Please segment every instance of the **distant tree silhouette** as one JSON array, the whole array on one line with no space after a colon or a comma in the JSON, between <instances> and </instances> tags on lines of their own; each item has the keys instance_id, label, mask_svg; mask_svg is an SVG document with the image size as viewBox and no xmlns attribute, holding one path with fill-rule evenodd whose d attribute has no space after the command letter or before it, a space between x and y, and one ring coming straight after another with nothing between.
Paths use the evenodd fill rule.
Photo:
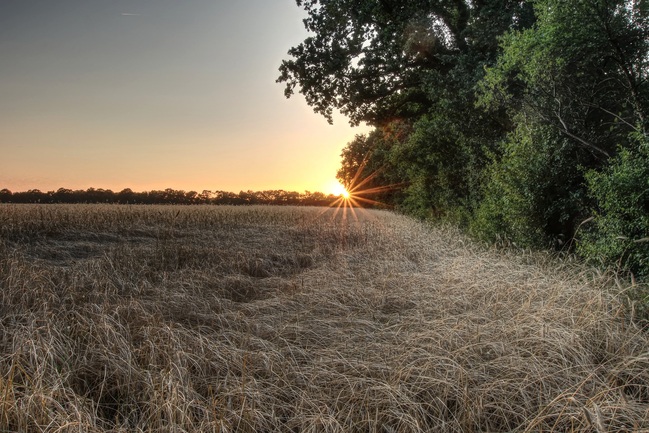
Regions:
<instances>
[{"instance_id":1,"label":"distant tree silhouette","mask_svg":"<svg viewBox=\"0 0 649 433\"><path fill-rule=\"evenodd\" d=\"M12 193L9 189L3 188L5 189L0 190L0 202L10 202L10 201L12 197Z\"/></svg>"},{"instance_id":2,"label":"distant tree silhouette","mask_svg":"<svg viewBox=\"0 0 649 433\"><path fill-rule=\"evenodd\" d=\"M168 204L191 205L251 205L255 204L268 205L328 206L335 202L337 197L331 194L327 195L321 192L308 192L300 193L295 191L273 190L254 191L250 190L237 192L204 190L200 193L193 191L175 190L171 188L141 192L134 192L131 188L126 188L116 193L109 189L91 188L84 190L74 190L62 187L54 191L43 192L37 189L14 193L6 188L0 190L0 203L101 203L124 204Z\"/></svg>"}]
</instances>

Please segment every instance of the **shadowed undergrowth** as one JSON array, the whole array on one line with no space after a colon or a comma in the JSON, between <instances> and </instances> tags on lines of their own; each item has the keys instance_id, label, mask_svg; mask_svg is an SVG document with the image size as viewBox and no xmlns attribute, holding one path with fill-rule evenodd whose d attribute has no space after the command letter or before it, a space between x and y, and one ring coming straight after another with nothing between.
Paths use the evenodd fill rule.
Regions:
<instances>
[{"instance_id":1,"label":"shadowed undergrowth","mask_svg":"<svg viewBox=\"0 0 649 433\"><path fill-rule=\"evenodd\" d=\"M595 274L574 263L557 262L543 255L513 255L480 249L452 230L430 228L407 218L380 211L359 213L359 221L308 208L236 207L0 206L0 431L163 431L394 432L549 431L649 431L649 337L637 327L623 289L607 276Z\"/></svg>"}]
</instances>

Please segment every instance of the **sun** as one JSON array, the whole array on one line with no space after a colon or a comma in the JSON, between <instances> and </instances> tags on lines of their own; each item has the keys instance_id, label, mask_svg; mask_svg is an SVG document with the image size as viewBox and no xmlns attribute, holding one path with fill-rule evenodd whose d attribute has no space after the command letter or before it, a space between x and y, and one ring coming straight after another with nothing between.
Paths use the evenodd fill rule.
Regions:
<instances>
[{"instance_id":1,"label":"sun","mask_svg":"<svg viewBox=\"0 0 649 433\"><path fill-rule=\"evenodd\" d=\"M350 198L350 194L345 187L341 184L337 182L332 186L331 192L336 196L337 196L341 197L345 199L349 199Z\"/></svg>"}]
</instances>

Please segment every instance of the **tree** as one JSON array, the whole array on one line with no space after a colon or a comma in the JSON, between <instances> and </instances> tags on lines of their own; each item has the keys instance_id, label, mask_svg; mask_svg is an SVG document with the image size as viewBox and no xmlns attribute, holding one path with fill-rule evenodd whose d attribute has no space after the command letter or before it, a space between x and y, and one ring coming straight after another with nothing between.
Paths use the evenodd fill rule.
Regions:
<instances>
[{"instance_id":1,"label":"tree","mask_svg":"<svg viewBox=\"0 0 649 433\"><path fill-rule=\"evenodd\" d=\"M508 33L503 39L503 52L496 66L490 69L482 84L483 92L481 103L488 106L506 105L514 115L523 112L534 118L541 124L550 125L601 160L606 160L614 151L620 141L628 141L628 133L635 131L646 131L649 105L647 80L649 76L649 27L647 2L635 0L537 0L534 5L538 20L532 28Z\"/></svg>"},{"instance_id":2,"label":"tree","mask_svg":"<svg viewBox=\"0 0 649 433\"><path fill-rule=\"evenodd\" d=\"M365 122L377 127L376 135L350 143L343 155L343 166L338 176L349 183L354 168L366 159L365 176L382 166L383 173L373 182L384 183L397 181L407 186L402 194L395 194L393 198L401 208L421 216L435 216L465 222L479 200L477 185L488 162L487 155L506 131L506 126L501 121L502 113L486 114L476 107L475 86L483 78L485 67L495 64L498 53L498 39L505 31L528 27L533 17L529 3L518 0L418 0L407 2L392 0L312 0L298 2L309 14L304 24L313 35L288 52L292 58L281 63L279 81L286 84L285 93L289 98L297 87L312 107L331 122L333 110L340 110L354 124ZM382 140L383 128L392 128L395 123L406 122L412 130L396 139ZM371 154L361 155L361 148L372 148Z\"/></svg>"},{"instance_id":3,"label":"tree","mask_svg":"<svg viewBox=\"0 0 649 433\"><path fill-rule=\"evenodd\" d=\"M586 184L585 172L605 170L618 150L634 146L632 136L646 134L648 99L647 87L649 35L647 2L632 0L537 0L534 4L537 21L530 29L509 31L502 39L503 51L494 67L490 68L481 84L480 105L493 109L505 110L511 131L496 152L483 189L485 195L473 222L473 230L482 237L492 238L505 234L518 244L539 246L558 245L573 237L578 226L586 218L597 194L588 191L595 183Z\"/></svg>"},{"instance_id":4,"label":"tree","mask_svg":"<svg viewBox=\"0 0 649 433\"><path fill-rule=\"evenodd\" d=\"M305 9L309 16L303 22L312 35L288 51L291 58L282 62L278 82L286 83L285 94L290 98L297 86L315 112L322 114L331 122L334 108L340 110L354 124L364 122L377 126L396 119L417 118L428 112L433 102L445 94L437 90L446 88L447 79L456 76L466 81L467 91L481 76L482 66L493 61L497 50L497 37L509 28L522 26L527 23L530 7L520 0L415 0L406 2L398 0L297 0L297 4Z\"/></svg>"},{"instance_id":5,"label":"tree","mask_svg":"<svg viewBox=\"0 0 649 433\"><path fill-rule=\"evenodd\" d=\"M136 199L137 195L130 188L126 188L117 193L117 194L116 198L118 203L124 204L133 203L137 200Z\"/></svg>"},{"instance_id":6,"label":"tree","mask_svg":"<svg viewBox=\"0 0 649 433\"><path fill-rule=\"evenodd\" d=\"M12 196L12 192L8 189L4 188L0 190L0 202L2 202L6 203L11 202Z\"/></svg>"},{"instance_id":7,"label":"tree","mask_svg":"<svg viewBox=\"0 0 649 433\"><path fill-rule=\"evenodd\" d=\"M357 135L354 140L348 143L341 153L342 164L337 173L337 178L354 197L358 205L364 204L369 205L375 204L390 205L398 203L401 199L399 189L405 184L406 180L400 173L394 162L394 152L407 138L411 134L412 126L409 122L401 121L395 121L387 125L378 127L367 135Z\"/></svg>"}]
</instances>

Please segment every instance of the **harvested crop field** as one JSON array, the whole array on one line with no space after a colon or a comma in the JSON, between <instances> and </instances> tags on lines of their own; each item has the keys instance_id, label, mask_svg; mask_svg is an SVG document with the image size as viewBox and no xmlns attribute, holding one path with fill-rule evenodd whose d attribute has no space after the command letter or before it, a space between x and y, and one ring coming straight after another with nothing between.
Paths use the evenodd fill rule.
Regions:
<instances>
[{"instance_id":1,"label":"harvested crop field","mask_svg":"<svg viewBox=\"0 0 649 433\"><path fill-rule=\"evenodd\" d=\"M558 262L543 255L506 253L478 247L451 229L432 228L408 218L384 211L337 212L315 208L277 207L214 207L57 205L0 205L0 431L66 432L649 432L649 335L634 324L634 310L615 281L570 262Z\"/></svg>"}]
</instances>

